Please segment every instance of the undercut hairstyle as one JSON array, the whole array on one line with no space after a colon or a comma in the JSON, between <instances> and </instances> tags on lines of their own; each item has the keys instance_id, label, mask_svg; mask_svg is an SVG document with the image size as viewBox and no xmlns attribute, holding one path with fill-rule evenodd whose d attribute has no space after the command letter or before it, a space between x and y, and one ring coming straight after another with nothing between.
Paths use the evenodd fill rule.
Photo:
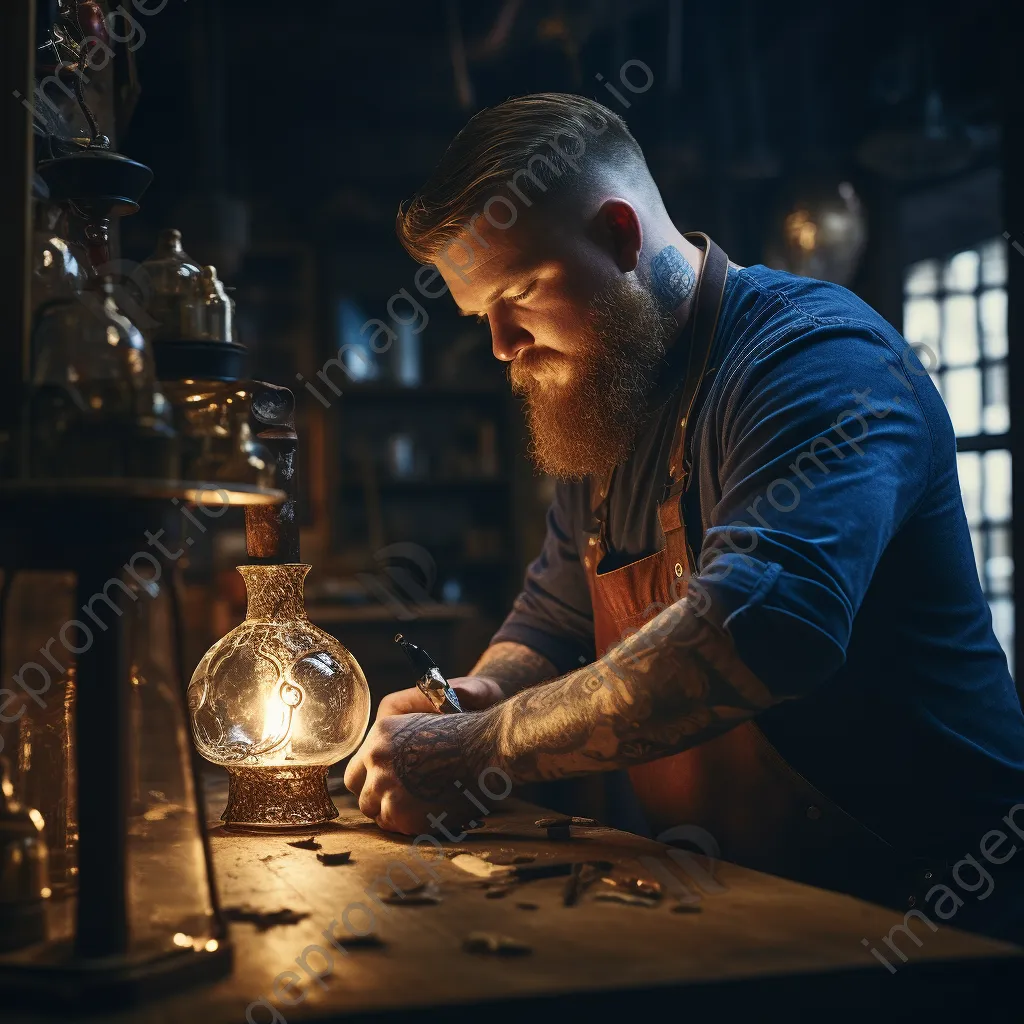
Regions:
<instances>
[{"instance_id":1,"label":"undercut hairstyle","mask_svg":"<svg viewBox=\"0 0 1024 1024\"><path fill-rule=\"evenodd\" d=\"M399 240L413 258L424 264L436 263L447 245L462 232L474 230L478 216L497 229L509 229L526 210L542 206L554 197L582 191L599 180L613 167L624 172L647 167L641 149L620 116L597 102L575 94L540 93L514 98L476 113L452 141L432 175L413 198L400 206L395 224Z\"/></svg>"}]
</instances>

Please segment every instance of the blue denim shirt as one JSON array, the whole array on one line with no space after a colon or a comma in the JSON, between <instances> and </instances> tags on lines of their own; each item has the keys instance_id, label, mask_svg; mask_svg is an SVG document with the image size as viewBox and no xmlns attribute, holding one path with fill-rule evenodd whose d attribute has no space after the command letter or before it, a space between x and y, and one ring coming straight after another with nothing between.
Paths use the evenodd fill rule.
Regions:
<instances>
[{"instance_id":1,"label":"blue denim shirt","mask_svg":"<svg viewBox=\"0 0 1024 1024\"><path fill-rule=\"evenodd\" d=\"M690 598L695 608L729 631L747 665L784 701L758 716L757 723L793 769L884 838L910 853L957 856L980 840L1024 794L1024 717L982 592L957 479L954 432L941 398L910 346L885 320L850 292L838 286L758 267L731 270L693 433L693 471L683 507L691 549L699 555ZM494 640L515 640L544 653L564 672L595 657L592 612L580 555L591 523L588 482L558 484L542 552L529 568L523 590ZM675 405L670 399L657 409L630 459L616 472L609 503L608 542L615 566L648 555L664 543L655 511L664 482Z\"/></svg>"}]
</instances>

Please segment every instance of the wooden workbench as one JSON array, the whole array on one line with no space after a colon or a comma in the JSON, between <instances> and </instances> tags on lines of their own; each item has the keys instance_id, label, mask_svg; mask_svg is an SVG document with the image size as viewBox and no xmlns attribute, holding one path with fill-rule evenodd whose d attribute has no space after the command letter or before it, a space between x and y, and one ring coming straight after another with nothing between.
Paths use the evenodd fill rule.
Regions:
<instances>
[{"instance_id":1,"label":"wooden workbench","mask_svg":"<svg viewBox=\"0 0 1024 1024\"><path fill-rule=\"evenodd\" d=\"M699 900L699 911L675 912L670 897L652 908L597 901L591 888L576 906L563 906L563 877L532 881L500 899L488 898L479 881L446 858L435 861L441 901L434 905L378 905L365 894L390 865L397 885L408 890L411 880L399 863L428 878L406 840L380 832L343 796L336 796L342 818L318 839L325 851L352 850L351 864L325 867L313 851L288 846L289 837L235 837L213 827L212 843L222 904L306 915L300 921L259 931L250 922L231 925L236 967L230 978L119 1014L61 1015L60 1020L149 1024L232 1024L277 1021L329 1021L351 1015L451 1019L456 1011L487 1021L561 1018L616 1019L671 1008L683 1019L699 1011L725 1021L752 1007L760 1016L831 1020L870 1008L873 1021L913 1009L914 1021L942 1010L958 1015L1004 1004L1024 970L1024 950L946 928L933 933L918 921L921 946L896 935L909 960L902 964L880 941L902 918L891 910L721 863L706 891L655 842L602 827L578 828L568 841L552 841L533 823L544 811L510 799L458 848L500 856L535 854L535 862L609 860L624 874L652 875L637 858L657 856ZM373 907L383 947L334 952L333 966L320 984L295 962L310 945L328 946L322 932L352 908L348 920L361 931L369 920L356 904ZM474 930L500 932L530 946L529 954L502 957L464 952L463 939ZM893 976L861 944L865 937L900 968ZM36 1024L44 1018L3 1012L4 1024ZM314 974L327 966L315 951L305 955ZM438 856L432 846L421 846L425 861Z\"/></svg>"}]
</instances>

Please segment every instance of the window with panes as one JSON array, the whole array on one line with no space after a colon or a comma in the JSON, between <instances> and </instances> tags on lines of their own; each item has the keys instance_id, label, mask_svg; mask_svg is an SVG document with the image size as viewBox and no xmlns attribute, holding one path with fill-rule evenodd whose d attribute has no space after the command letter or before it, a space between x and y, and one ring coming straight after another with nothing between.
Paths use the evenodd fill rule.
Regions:
<instances>
[{"instance_id":1,"label":"window with panes","mask_svg":"<svg viewBox=\"0 0 1024 1024\"><path fill-rule=\"evenodd\" d=\"M995 632L1013 669L1014 620L1011 497L1011 459L1008 436L1009 425L1006 267L1007 251L1002 237L944 258L924 260L907 267L904 280L904 334L935 381L950 414L957 437L958 474L982 586L991 608Z\"/></svg>"}]
</instances>

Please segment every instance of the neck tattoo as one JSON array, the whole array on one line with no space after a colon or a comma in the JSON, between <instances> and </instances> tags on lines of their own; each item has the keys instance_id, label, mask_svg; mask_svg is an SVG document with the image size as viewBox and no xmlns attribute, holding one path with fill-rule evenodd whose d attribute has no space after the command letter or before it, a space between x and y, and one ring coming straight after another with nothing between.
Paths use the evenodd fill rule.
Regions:
<instances>
[{"instance_id":1,"label":"neck tattoo","mask_svg":"<svg viewBox=\"0 0 1024 1024\"><path fill-rule=\"evenodd\" d=\"M696 276L692 266L675 246L668 245L655 255L651 263L651 276L652 290L660 305L667 311L674 311L690 297L696 286Z\"/></svg>"}]
</instances>

